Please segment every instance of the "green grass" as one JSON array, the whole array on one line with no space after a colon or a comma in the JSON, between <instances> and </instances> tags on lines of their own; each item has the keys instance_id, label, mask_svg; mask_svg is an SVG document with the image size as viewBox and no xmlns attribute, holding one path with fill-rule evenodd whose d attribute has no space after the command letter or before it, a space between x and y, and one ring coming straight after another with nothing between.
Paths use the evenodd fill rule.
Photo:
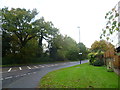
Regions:
<instances>
[{"instance_id":1,"label":"green grass","mask_svg":"<svg viewBox=\"0 0 120 90\"><path fill-rule=\"evenodd\" d=\"M117 74L116 74L113 72L107 72L106 67L98 67L92 66L87 63L85 64L83 64L70 67L57 70L50 72L42 78L41 82L40 80L39 88L87 88L91 87L96 88L118 88L118 78Z\"/></svg>"}]
</instances>

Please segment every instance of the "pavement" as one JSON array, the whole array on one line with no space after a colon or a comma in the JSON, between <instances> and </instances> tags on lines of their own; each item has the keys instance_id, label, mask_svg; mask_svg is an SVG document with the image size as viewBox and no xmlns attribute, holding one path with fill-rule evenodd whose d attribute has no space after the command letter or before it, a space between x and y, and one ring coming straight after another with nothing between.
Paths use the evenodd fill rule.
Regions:
<instances>
[{"instance_id":1,"label":"pavement","mask_svg":"<svg viewBox=\"0 0 120 90\"><path fill-rule=\"evenodd\" d=\"M10 67L0 68L0 74L2 74L2 77L0 77L0 83L2 83L2 88L37 88L40 82L40 79L49 72L55 70L62 68L68 67L80 64L80 63L79 61L75 61L73 62L64 62L58 63L48 64L32 65L26 66ZM81 62L82 63L85 63L89 61L87 60L85 60Z\"/></svg>"}]
</instances>

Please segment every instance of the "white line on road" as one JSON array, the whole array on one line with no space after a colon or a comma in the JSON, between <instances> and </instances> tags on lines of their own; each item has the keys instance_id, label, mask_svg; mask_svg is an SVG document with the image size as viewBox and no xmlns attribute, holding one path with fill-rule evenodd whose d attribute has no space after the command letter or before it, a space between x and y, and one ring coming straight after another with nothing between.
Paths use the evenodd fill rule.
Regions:
<instances>
[{"instance_id":1,"label":"white line on road","mask_svg":"<svg viewBox=\"0 0 120 90\"><path fill-rule=\"evenodd\" d=\"M6 77L5 79L9 79L13 77L11 75L10 77Z\"/></svg>"},{"instance_id":2,"label":"white line on road","mask_svg":"<svg viewBox=\"0 0 120 90\"><path fill-rule=\"evenodd\" d=\"M21 75L18 75L14 77L19 77Z\"/></svg>"},{"instance_id":3,"label":"white line on road","mask_svg":"<svg viewBox=\"0 0 120 90\"><path fill-rule=\"evenodd\" d=\"M28 69L32 69L28 66L27 65Z\"/></svg>"},{"instance_id":4,"label":"white line on road","mask_svg":"<svg viewBox=\"0 0 120 90\"><path fill-rule=\"evenodd\" d=\"M39 67L35 66L33 67L37 68Z\"/></svg>"},{"instance_id":5,"label":"white line on road","mask_svg":"<svg viewBox=\"0 0 120 90\"><path fill-rule=\"evenodd\" d=\"M19 67L20 70L23 70L21 69L23 68Z\"/></svg>"},{"instance_id":6,"label":"white line on road","mask_svg":"<svg viewBox=\"0 0 120 90\"><path fill-rule=\"evenodd\" d=\"M29 76L31 73L28 73Z\"/></svg>"},{"instance_id":7,"label":"white line on road","mask_svg":"<svg viewBox=\"0 0 120 90\"><path fill-rule=\"evenodd\" d=\"M41 66L44 67L46 66Z\"/></svg>"},{"instance_id":8,"label":"white line on road","mask_svg":"<svg viewBox=\"0 0 120 90\"><path fill-rule=\"evenodd\" d=\"M3 80L3 78L0 78L0 80Z\"/></svg>"},{"instance_id":9,"label":"white line on road","mask_svg":"<svg viewBox=\"0 0 120 90\"><path fill-rule=\"evenodd\" d=\"M25 75L27 74L22 74Z\"/></svg>"},{"instance_id":10,"label":"white line on road","mask_svg":"<svg viewBox=\"0 0 120 90\"><path fill-rule=\"evenodd\" d=\"M35 74L37 72L32 72Z\"/></svg>"},{"instance_id":11,"label":"white line on road","mask_svg":"<svg viewBox=\"0 0 120 90\"><path fill-rule=\"evenodd\" d=\"M7 71L9 72L13 69L11 68Z\"/></svg>"},{"instance_id":12,"label":"white line on road","mask_svg":"<svg viewBox=\"0 0 120 90\"><path fill-rule=\"evenodd\" d=\"M21 76L25 76L27 74L21 74L23 75L19 75Z\"/></svg>"}]
</instances>

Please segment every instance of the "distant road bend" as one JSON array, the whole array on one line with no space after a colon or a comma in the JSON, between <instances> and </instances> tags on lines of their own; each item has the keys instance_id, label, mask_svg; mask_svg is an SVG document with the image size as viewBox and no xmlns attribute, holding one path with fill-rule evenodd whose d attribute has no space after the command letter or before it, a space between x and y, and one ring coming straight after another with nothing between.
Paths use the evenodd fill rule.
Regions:
<instances>
[{"instance_id":1,"label":"distant road bend","mask_svg":"<svg viewBox=\"0 0 120 90\"><path fill-rule=\"evenodd\" d=\"M81 63L79 61L74 61L76 62L64 62L60 63L46 64L35 65L25 66L13 67L5 68L0 68L1 69L2 69L2 72L1 71L0 73L2 73L2 79L1 77L0 79L2 82L2 88L36 88L38 85L40 79L49 72L54 70L66 67L74 66L75 65L79 64ZM85 63L89 61L87 60L85 60L81 62L82 63Z\"/></svg>"}]
</instances>

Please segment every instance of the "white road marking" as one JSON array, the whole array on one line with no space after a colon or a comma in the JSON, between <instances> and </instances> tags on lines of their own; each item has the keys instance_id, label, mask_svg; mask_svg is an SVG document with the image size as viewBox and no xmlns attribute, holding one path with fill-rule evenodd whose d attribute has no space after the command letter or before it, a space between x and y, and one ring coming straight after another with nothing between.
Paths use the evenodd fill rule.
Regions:
<instances>
[{"instance_id":1,"label":"white road marking","mask_svg":"<svg viewBox=\"0 0 120 90\"><path fill-rule=\"evenodd\" d=\"M11 75L10 77L6 77L5 79L9 79L13 77Z\"/></svg>"},{"instance_id":2,"label":"white road marking","mask_svg":"<svg viewBox=\"0 0 120 90\"><path fill-rule=\"evenodd\" d=\"M39 67L35 66L33 67L37 68Z\"/></svg>"},{"instance_id":3,"label":"white road marking","mask_svg":"<svg viewBox=\"0 0 120 90\"><path fill-rule=\"evenodd\" d=\"M32 69L28 66L27 67L28 69Z\"/></svg>"},{"instance_id":4,"label":"white road marking","mask_svg":"<svg viewBox=\"0 0 120 90\"><path fill-rule=\"evenodd\" d=\"M20 70L23 70L21 69L23 68L19 67Z\"/></svg>"},{"instance_id":5,"label":"white road marking","mask_svg":"<svg viewBox=\"0 0 120 90\"><path fill-rule=\"evenodd\" d=\"M32 73L27 73L29 75Z\"/></svg>"},{"instance_id":6,"label":"white road marking","mask_svg":"<svg viewBox=\"0 0 120 90\"><path fill-rule=\"evenodd\" d=\"M25 75L27 74L22 74Z\"/></svg>"},{"instance_id":7,"label":"white road marking","mask_svg":"<svg viewBox=\"0 0 120 90\"><path fill-rule=\"evenodd\" d=\"M37 72L32 72L35 74Z\"/></svg>"},{"instance_id":8,"label":"white road marking","mask_svg":"<svg viewBox=\"0 0 120 90\"><path fill-rule=\"evenodd\" d=\"M46 66L41 66L44 67Z\"/></svg>"},{"instance_id":9,"label":"white road marking","mask_svg":"<svg viewBox=\"0 0 120 90\"><path fill-rule=\"evenodd\" d=\"M0 78L0 80L3 80L3 78Z\"/></svg>"},{"instance_id":10,"label":"white road marking","mask_svg":"<svg viewBox=\"0 0 120 90\"><path fill-rule=\"evenodd\" d=\"M27 74L21 74L23 75L19 75L21 76L25 76Z\"/></svg>"},{"instance_id":11,"label":"white road marking","mask_svg":"<svg viewBox=\"0 0 120 90\"><path fill-rule=\"evenodd\" d=\"M21 75L18 75L14 77L19 77Z\"/></svg>"},{"instance_id":12,"label":"white road marking","mask_svg":"<svg viewBox=\"0 0 120 90\"><path fill-rule=\"evenodd\" d=\"M7 71L9 72L13 69L11 68Z\"/></svg>"}]
</instances>

